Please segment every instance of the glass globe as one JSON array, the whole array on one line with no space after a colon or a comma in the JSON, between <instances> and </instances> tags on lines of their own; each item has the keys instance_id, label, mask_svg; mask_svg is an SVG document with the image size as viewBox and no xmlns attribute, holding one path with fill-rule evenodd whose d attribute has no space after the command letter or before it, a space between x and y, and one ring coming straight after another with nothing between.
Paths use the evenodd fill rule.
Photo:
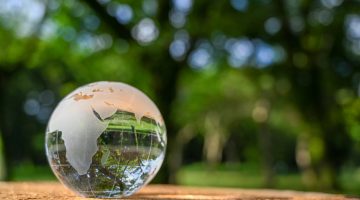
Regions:
<instances>
[{"instance_id":1,"label":"glass globe","mask_svg":"<svg viewBox=\"0 0 360 200\"><path fill-rule=\"evenodd\" d=\"M158 171L163 161L167 142L165 124L157 107L146 95L137 89L124 83L114 82L97 82L80 87L72 92L61 101L53 112L49 121L46 133L46 152L49 163L54 173L61 182L69 188L82 196L102 198L116 198L131 195L149 182Z\"/></svg>"}]
</instances>

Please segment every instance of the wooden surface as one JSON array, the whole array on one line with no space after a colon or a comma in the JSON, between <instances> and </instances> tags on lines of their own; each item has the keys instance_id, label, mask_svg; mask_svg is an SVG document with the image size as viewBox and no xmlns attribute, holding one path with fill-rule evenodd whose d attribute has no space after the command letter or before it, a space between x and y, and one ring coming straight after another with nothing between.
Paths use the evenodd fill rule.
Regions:
<instances>
[{"instance_id":1,"label":"wooden surface","mask_svg":"<svg viewBox=\"0 0 360 200\"><path fill-rule=\"evenodd\" d=\"M345 195L334 195L318 193L309 193L289 191L265 190L232 189L208 188L202 188L188 187L164 185L149 185L134 195L127 199L142 199L146 200L151 199L182 199L211 200L224 199L253 200L273 200L277 199L282 200L289 200L287 199L300 200L306 199L313 200L340 200L357 199L344 196ZM79 199L85 199L75 195L59 183L54 182L12 183L0 182L0 199L20 199L24 200L41 199L54 199L58 200Z\"/></svg>"}]
</instances>

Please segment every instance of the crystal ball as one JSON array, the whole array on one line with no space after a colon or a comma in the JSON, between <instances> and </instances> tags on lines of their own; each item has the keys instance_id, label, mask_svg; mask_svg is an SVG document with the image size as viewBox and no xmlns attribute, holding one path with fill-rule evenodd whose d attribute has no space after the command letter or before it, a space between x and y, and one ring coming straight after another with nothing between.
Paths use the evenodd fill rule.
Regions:
<instances>
[{"instance_id":1,"label":"crystal ball","mask_svg":"<svg viewBox=\"0 0 360 200\"><path fill-rule=\"evenodd\" d=\"M149 182L155 176L162 164L165 154L165 150L167 141L164 121L156 105L141 91L129 85L118 82L96 82L81 87L67 95L57 106L49 120L46 133L46 152L49 163L55 175L63 184L76 193L85 197L108 198L117 198L131 195Z\"/></svg>"}]
</instances>

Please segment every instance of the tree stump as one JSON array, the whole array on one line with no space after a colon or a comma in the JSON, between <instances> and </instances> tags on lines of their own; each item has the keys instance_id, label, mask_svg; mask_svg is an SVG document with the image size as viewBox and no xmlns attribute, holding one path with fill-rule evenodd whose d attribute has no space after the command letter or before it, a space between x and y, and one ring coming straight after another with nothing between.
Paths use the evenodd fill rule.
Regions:
<instances>
[{"instance_id":1,"label":"tree stump","mask_svg":"<svg viewBox=\"0 0 360 200\"><path fill-rule=\"evenodd\" d=\"M154 199L182 199L211 200L236 200L291 200L343 200L358 199L344 196L346 195L334 195L321 193L269 190L241 189L217 188L202 188L167 185L148 185L133 196L126 198L129 199L141 199L145 200ZM37 199L56 200L79 199L84 199L86 198L78 197L59 183L55 182L4 182L0 184L0 199L19 199L24 200Z\"/></svg>"}]
</instances>

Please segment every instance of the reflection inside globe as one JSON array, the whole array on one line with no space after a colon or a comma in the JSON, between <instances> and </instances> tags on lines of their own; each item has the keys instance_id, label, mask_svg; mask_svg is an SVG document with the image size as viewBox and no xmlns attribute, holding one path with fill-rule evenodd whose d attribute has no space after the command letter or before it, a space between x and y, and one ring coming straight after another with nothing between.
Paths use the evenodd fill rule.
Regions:
<instances>
[{"instance_id":1,"label":"reflection inside globe","mask_svg":"<svg viewBox=\"0 0 360 200\"><path fill-rule=\"evenodd\" d=\"M157 109L147 97L138 91L125 84L102 82L98 84L85 86L71 94L62 101L51 117L46 135L46 144L47 154L50 165L58 179L68 187L82 196L106 198L128 196L134 193L153 178L159 169L165 156L166 140L166 131L161 116L152 113L159 114ZM145 104L145 112L139 114L132 106L136 106L135 98ZM131 98L121 98L120 94L110 95L116 92L116 88L120 88L123 95L128 93ZM126 105L130 108L125 110L114 102L122 99L121 103ZM102 91L110 85L112 89L106 93L93 93L97 90ZM116 110L104 114L104 109L107 105ZM91 100L85 105L76 105L82 101ZM83 111L90 108L91 112ZM104 105L94 105L99 103ZM81 114L73 112L83 112Z\"/></svg>"}]
</instances>

